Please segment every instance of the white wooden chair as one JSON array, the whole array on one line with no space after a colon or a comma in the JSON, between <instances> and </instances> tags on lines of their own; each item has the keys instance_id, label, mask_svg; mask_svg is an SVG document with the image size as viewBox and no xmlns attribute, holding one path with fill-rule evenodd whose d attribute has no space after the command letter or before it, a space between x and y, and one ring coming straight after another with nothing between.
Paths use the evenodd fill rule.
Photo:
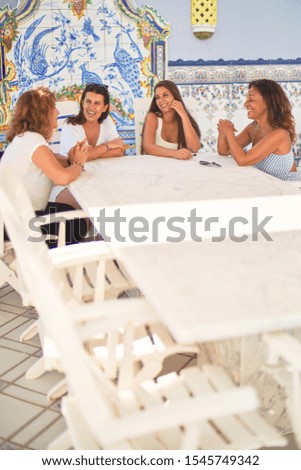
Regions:
<instances>
[{"instance_id":1,"label":"white wooden chair","mask_svg":"<svg viewBox=\"0 0 301 470\"><path fill-rule=\"evenodd\" d=\"M79 110L79 104L75 101L68 100L66 101L60 101L56 102L56 106L59 112L58 119L58 128L54 131L49 143L51 148L53 152L58 153L60 152L60 148L61 134L62 126L67 117L73 116L77 114Z\"/></svg>"},{"instance_id":2,"label":"white wooden chair","mask_svg":"<svg viewBox=\"0 0 301 470\"><path fill-rule=\"evenodd\" d=\"M41 322L57 349L67 381L69 396L63 399L62 409L69 429L52 444L51 448L70 445L77 449L223 449L247 449L285 445L286 441L253 410L258 406L255 391L248 387L236 388L220 368L205 365L202 370L190 368L179 374L168 374L154 381L150 380L140 383L132 380L124 390L119 390L105 372L88 352L86 345L95 334L106 334L122 327L131 332L135 325L150 323L156 318L143 299L130 299L92 302L87 304L70 302L70 293L61 272L50 261L49 252L43 243L28 243L28 212L24 210L24 199L26 195L12 174L9 181L0 181L0 193L3 204L3 213L8 232L13 242L18 258L18 268L31 298L40 315ZM132 376L132 360L126 360L124 372ZM125 349L124 357L132 351Z\"/></svg>"},{"instance_id":3,"label":"white wooden chair","mask_svg":"<svg viewBox=\"0 0 301 470\"><path fill-rule=\"evenodd\" d=\"M301 447L301 344L299 340L291 334L287 332L277 332L264 335L263 339L268 347L267 364L263 369L270 374L285 391L286 399L286 407L291 423L294 434L295 440L300 450Z\"/></svg>"},{"instance_id":4,"label":"white wooden chair","mask_svg":"<svg viewBox=\"0 0 301 470\"><path fill-rule=\"evenodd\" d=\"M75 101L68 100L64 101L56 101L56 108L58 109L59 113L57 120L58 122L58 127L53 133L50 142L49 142L51 150L55 153L60 153L60 147L62 126L65 121L67 117L73 116L77 114L79 110L79 104ZM50 201L55 201L57 196L66 186L55 185L52 189L50 196Z\"/></svg>"},{"instance_id":5,"label":"white wooden chair","mask_svg":"<svg viewBox=\"0 0 301 470\"><path fill-rule=\"evenodd\" d=\"M135 126L135 134L136 150L136 154L140 154L141 152L142 136L142 132L145 118L150 106L152 98L143 97L145 98L135 98L134 101ZM196 99L192 97L187 97L183 99L188 109L196 121L198 122L198 103Z\"/></svg>"},{"instance_id":6,"label":"white wooden chair","mask_svg":"<svg viewBox=\"0 0 301 470\"><path fill-rule=\"evenodd\" d=\"M116 298L117 294L132 285L126 276L125 271L116 265L107 246L104 242L92 242L56 248L51 250L47 249L45 243L26 243L24 250L29 246L34 246L35 257L43 258L43 262L48 264L48 270L52 267L57 271L59 278L58 283L64 291L65 298L70 308L76 308L80 305L91 305L91 309L104 308L110 312L117 308L122 312L126 312L129 308L136 316L136 325L126 325L120 316L120 329L107 332L105 336L102 331L98 334L97 328L85 326L85 337L89 339L87 346L96 363L102 364L107 374L111 379L118 380L119 388L126 388L134 381L138 381L158 375L162 368L165 358L176 353L195 354L199 351L197 347L177 345L168 333L159 323L155 315L149 316L149 309L144 299L140 298L112 300L104 300ZM30 230L28 222L34 215L29 199L16 175L9 167L1 176L3 199L4 218L15 217L19 223L19 233L23 229L25 241L30 237ZM56 348L52 348L53 342L46 332L42 322L39 322L21 336L27 338L38 330L43 347L43 356L27 372L26 377L32 379L38 377L47 370L62 370ZM34 300L21 275L20 282L27 302L34 306ZM49 392L48 398L57 398L66 389L63 382ZM5 200L13 207L14 214L9 214ZM149 323L144 321L143 311L148 311ZM141 347L141 339L147 340L147 349ZM131 368L132 374L126 374L122 371ZM105 296L108 290L110 295ZM141 310L139 317L137 312Z\"/></svg>"},{"instance_id":7,"label":"white wooden chair","mask_svg":"<svg viewBox=\"0 0 301 470\"><path fill-rule=\"evenodd\" d=\"M14 251L11 242L4 240L4 225L1 213L0 214L0 287L6 283L10 284L16 291L19 291L18 279L16 273L16 268Z\"/></svg>"},{"instance_id":8,"label":"white wooden chair","mask_svg":"<svg viewBox=\"0 0 301 470\"><path fill-rule=\"evenodd\" d=\"M6 283L10 284L18 293L19 291L18 279L16 273L16 265L14 253L11 242L4 241L4 226L1 214L0 215L0 286ZM59 152L60 148L60 135L63 122L68 117L77 114L79 107L78 103L74 101L63 101L55 103L59 112L58 121L58 127L54 132L51 139L50 144L51 147L54 152ZM63 225L61 225L60 236L60 245L64 245L64 238ZM67 217L69 218L70 214Z\"/></svg>"}]
</instances>

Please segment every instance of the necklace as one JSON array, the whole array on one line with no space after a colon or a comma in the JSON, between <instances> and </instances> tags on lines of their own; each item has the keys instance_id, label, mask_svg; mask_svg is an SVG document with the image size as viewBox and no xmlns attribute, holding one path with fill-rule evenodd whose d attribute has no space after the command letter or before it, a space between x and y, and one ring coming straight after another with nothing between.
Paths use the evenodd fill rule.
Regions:
<instances>
[{"instance_id":1,"label":"necklace","mask_svg":"<svg viewBox=\"0 0 301 470\"><path fill-rule=\"evenodd\" d=\"M258 131L260 131L260 134L261 136L259 140L260 140L273 130L275 128L271 127L271 128L266 130L262 129L258 123L256 121L256 124L254 132L252 138L252 145L254 145L254 139L257 132Z\"/></svg>"}]
</instances>

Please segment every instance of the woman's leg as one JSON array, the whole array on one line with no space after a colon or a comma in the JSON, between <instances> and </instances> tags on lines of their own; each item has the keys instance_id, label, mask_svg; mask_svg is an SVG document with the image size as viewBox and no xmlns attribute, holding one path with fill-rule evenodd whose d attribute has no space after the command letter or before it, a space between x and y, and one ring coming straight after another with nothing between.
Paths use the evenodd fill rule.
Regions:
<instances>
[{"instance_id":1,"label":"woman's leg","mask_svg":"<svg viewBox=\"0 0 301 470\"><path fill-rule=\"evenodd\" d=\"M56 203L60 203L67 204L75 209L81 209L81 207L78 202L74 197L68 188L65 188L58 194L55 200Z\"/></svg>"},{"instance_id":2,"label":"woman's leg","mask_svg":"<svg viewBox=\"0 0 301 470\"><path fill-rule=\"evenodd\" d=\"M86 219L77 218L72 220L67 220L62 223L66 223L66 245L72 244L79 243L86 234L88 229ZM75 209L70 205L61 203L53 202L49 202L46 207L45 210L36 212L37 216L40 216L50 214L57 214L57 217L59 217L60 212L67 211L71 211ZM59 226L59 222L52 222L54 223L43 225L41 228L42 233L52 235L58 235ZM46 242L50 248L57 247L57 240L46 240Z\"/></svg>"}]
</instances>

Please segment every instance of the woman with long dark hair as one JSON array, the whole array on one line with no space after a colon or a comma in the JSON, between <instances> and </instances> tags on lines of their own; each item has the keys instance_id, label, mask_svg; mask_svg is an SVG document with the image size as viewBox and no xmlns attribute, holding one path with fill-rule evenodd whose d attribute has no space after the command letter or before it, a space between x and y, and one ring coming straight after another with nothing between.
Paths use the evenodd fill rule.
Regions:
<instances>
[{"instance_id":1,"label":"woman with long dark hair","mask_svg":"<svg viewBox=\"0 0 301 470\"><path fill-rule=\"evenodd\" d=\"M142 133L142 152L148 154L156 156L169 157L186 160L191 158L193 154L199 150L201 146L200 139L200 130L197 123L185 105L178 88L172 81L164 80L157 83L154 90L154 95L147 115L145 121Z\"/></svg>"},{"instance_id":2,"label":"woman with long dark hair","mask_svg":"<svg viewBox=\"0 0 301 470\"><path fill-rule=\"evenodd\" d=\"M70 157L77 142L85 139L88 145L87 156L88 154L87 162L98 158L119 157L123 155L125 147L123 142L118 133L115 124L109 115L110 99L107 85L91 84L86 85L81 97L79 113L75 116L69 117L62 126L60 151L62 155ZM56 188L51 197L56 197L56 202L67 203L78 209L77 201L70 192L68 188Z\"/></svg>"},{"instance_id":3,"label":"woman with long dark hair","mask_svg":"<svg viewBox=\"0 0 301 470\"><path fill-rule=\"evenodd\" d=\"M109 115L110 99L107 85L92 84L88 84L85 88L81 97L80 104L80 109L78 115L68 118L62 127L61 142L61 155L67 155L71 148L79 141L86 139L88 146L88 161L96 159L100 157L116 157L124 155L124 144L122 140L119 136L115 124Z\"/></svg>"},{"instance_id":4,"label":"woman with long dark hair","mask_svg":"<svg viewBox=\"0 0 301 470\"><path fill-rule=\"evenodd\" d=\"M282 87L276 81L265 79L260 79L250 82L247 97L245 104L248 114L248 118L253 121L236 136L234 125L228 120L220 120L218 124L218 151L220 155L232 155L240 166L253 165L264 172L283 180L298 180L292 145L296 142L295 124L290 103Z\"/></svg>"}]
</instances>

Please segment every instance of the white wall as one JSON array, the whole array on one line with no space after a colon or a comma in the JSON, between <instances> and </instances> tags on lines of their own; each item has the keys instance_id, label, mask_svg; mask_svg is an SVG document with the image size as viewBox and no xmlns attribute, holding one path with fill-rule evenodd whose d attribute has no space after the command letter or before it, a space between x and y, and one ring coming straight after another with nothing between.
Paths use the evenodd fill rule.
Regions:
<instances>
[{"instance_id":1,"label":"white wall","mask_svg":"<svg viewBox=\"0 0 301 470\"><path fill-rule=\"evenodd\" d=\"M179 59L188 60L216 60L220 59L229 60L237 60L241 58L245 60L255 60L260 58L274 60L279 58L286 59L295 59L301 56L301 0L218 0L218 22L215 34L209 40L199 40L193 35L190 24L191 0L132 0L140 7L144 4L148 4L158 10L171 26L171 35L168 41L169 52L168 57L169 61L174 61Z\"/></svg>"}]
</instances>

